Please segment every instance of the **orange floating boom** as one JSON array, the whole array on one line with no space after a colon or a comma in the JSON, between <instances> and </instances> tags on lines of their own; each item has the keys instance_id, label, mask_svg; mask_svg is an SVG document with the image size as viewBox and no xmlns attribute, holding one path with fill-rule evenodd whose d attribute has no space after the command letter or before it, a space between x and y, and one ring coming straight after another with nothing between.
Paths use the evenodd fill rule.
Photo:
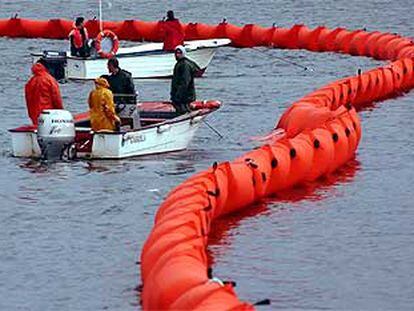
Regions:
<instances>
[{"instance_id":1,"label":"orange floating boom","mask_svg":"<svg viewBox=\"0 0 414 311\"><path fill-rule=\"evenodd\" d=\"M209 266L206 253L207 239L213 219L249 206L265 197L287 188L316 179L332 172L353 158L361 137L361 125L356 110L370 103L402 94L414 87L414 45L412 41L399 35L361 30L352 31L341 28L331 29L321 26L311 30L303 25L296 25L291 28L265 28L255 25L237 26L224 22L217 25L194 23L185 24L186 40L221 38L230 38L234 47L248 47L265 46L274 48L305 49L316 52L330 51L394 61L385 66L331 83L307 95L293 104L282 116L276 127L285 133L278 139L232 161L218 164L191 177L171 191L158 210L153 228L143 248L141 255L141 275L143 283L142 300L143 308L147 310L163 309L222 310L252 310L255 306L240 301L230 284L224 284L218 280L209 278L208 270ZM0 36L34 38L66 39L72 25L71 21L58 19L46 21L16 19L0 20ZM162 22L148 22L128 20L120 22L104 22L104 28L111 30L122 40L141 41L162 41ZM99 21L89 21L85 24L92 36L98 35Z\"/></svg>"}]
</instances>

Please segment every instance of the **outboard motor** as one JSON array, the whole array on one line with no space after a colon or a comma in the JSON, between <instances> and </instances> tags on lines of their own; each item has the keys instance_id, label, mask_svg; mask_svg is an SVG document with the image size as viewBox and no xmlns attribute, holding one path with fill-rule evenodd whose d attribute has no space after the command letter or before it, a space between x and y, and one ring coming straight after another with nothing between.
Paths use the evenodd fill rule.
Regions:
<instances>
[{"instance_id":1,"label":"outboard motor","mask_svg":"<svg viewBox=\"0 0 414 311\"><path fill-rule=\"evenodd\" d=\"M50 74L58 81L64 81L66 78L66 74L65 70L67 61L66 54L66 52L52 51L44 51L42 57L41 57L44 61L44 63Z\"/></svg>"},{"instance_id":2,"label":"outboard motor","mask_svg":"<svg viewBox=\"0 0 414 311\"><path fill-rule=\"evenodd\" d=\"M52 109L48 110L43 110L38 119L38 126L37 137L41 152L42 159L72 159L75 155L75 148L74 144L75 138L75 130L74 121L71 113L65 110Z\"/></svg>"}]
</instances>

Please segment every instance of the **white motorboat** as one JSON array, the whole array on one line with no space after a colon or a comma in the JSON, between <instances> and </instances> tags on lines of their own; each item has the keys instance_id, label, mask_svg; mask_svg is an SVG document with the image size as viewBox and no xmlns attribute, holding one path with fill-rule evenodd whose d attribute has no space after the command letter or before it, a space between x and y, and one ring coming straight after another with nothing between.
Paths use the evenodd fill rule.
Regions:
<instances>
[{"instance_id":1,"label":"white motorboat","mask_svg":"<svg viewBox=\"0 0 414 311\"><path fill-rule=\"evenodd\" d=\"M73 140L58 151L60 157L65 153L70 157L94 159L116 159L177 151L186 149L203 119L221 106L218 101L192 102L193 111L178 116L170 102L143 102L138 104L140 117L138 129L133 118L121 117L122 123L121 130L114 132L105 131L93 132L90 127L89 114L85 113L76 115L73 122L72 117L66 119L62 118L63 112L70 115L66 110L45 110L45 114L61 112L59 116L49 122L50 128L43 131L39 122L39 128L32 126L25 126L9 129L12 139L13 156L18 157L31 157L38 158L42 156L44 151L41 145L43 139L37 135L41 132L49 135L50 141L68 141L66 133L73 132ZM68 130L70 124L75 129Z\"/></svg>"},{"instance_id":2,"label":"white motorboat","mask_svg":"<svg viewBox=\"0 0 414 311\"><path fill-rule=\"evenodd\" d=\"M130 72L135 79L154 78L164 78L172 76L174 67L176 62L174 52L163 51L163 43L149 43L132 47L120 48L116 55L120 63L120 67ZM38 53L32 54L33 62L35 62L42 57L46 60L48 69L57 80L66 79L87 80L94 79L100 76L108 73L107 66L107 58L93 57L86 58L72 57L69 52L62 52L46 51L43 53ZM186 41L184 45L187 52L187 57L197 63L201 69L201 74L206 70L216 52L217 48L228 45L232 42L228 39L213 39L211 40L202 40Z\"/></svg>"}]
</instances>

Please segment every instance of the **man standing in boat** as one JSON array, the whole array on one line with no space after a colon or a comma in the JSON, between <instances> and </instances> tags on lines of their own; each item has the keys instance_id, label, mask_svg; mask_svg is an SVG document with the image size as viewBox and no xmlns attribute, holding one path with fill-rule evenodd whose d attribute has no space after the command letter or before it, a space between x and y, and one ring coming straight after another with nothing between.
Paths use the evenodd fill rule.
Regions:
<instances>
[{"instance_id":1,"label":"man standing in boat","mask_svg":"<svg viewBox=\"0 0 414 311\"><path fill-rule=\"evenodd\" d=\"M89 55L88 41L89 39L88 32L85 26L84 25L84 18L82 17L78 17L75 22L74 27L69 34L69 37L71 49L71 54L72 56L83 57L88 57Z\"/></svg>"},{"instance_id":2,"label":"man standing in boat","mask_svg":"<svg viewBox=\"0 0 414 311\"><path fill-rule=\"evenodd\" d=\"M136 97L135 86L132 77L131 73L119 67L119 63L118 58L114 57L109 59L107 63L107 67L110 75L106 75L102 76L109 82L110 89L114 95L115 103L118 107L123 104L133 104L136 102L135 97Z\"/></svg>"},{"instance_id":3,"label":"man standing in boat","mask_svg":"<svg viewBox=\"0 0 414 311\"><path fill-rule=\"evenodd\" d=\"M174 12L170 10L167 13L167 19L163 22L163 26L164 40L163 50L168 51L174 51L176 46L184 44L184 39L185 35L184 30L179 20L174 17Z\"/></svg>"},{"instance_id":4,"label":"man standing in boat","mask_svg":"<svg viewBox=\"0 0 414 311\"><path fill-rule=\"evenodd\" d=\"M196 95L194 82L194 78L199 71L201 70L197 64L186 57L186 49L182 46L177 46L175 50L175 57L177 62L174 68L172 81L171 84L171 100L176 110L179 114L183 114L190 111L189 104L196 100Z\"/></svg>"},{"instance_id":5,"label":"man standing in boat","mask_svg":"<svg viewBox=\"0 0 414 311\"><path fill-rule=\"evenodd\" d=\"M41 59L31 67L33 75L25 86L25 95L28 113L34 125L37 126L38 122L38 118L42 111L46 109L63 109L63 104L59 87L57 82L49 73L47 69L44 65L44 61Z\"/></svg>"}]
</instances>

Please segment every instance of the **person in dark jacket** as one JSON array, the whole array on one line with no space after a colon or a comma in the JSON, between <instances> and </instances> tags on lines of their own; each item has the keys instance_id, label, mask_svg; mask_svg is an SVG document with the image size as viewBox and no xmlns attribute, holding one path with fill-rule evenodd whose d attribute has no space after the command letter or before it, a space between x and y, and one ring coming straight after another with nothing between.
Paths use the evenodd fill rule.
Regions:
<instances>
[{"instance_id":1,"label":"person in dark jacket","mask_svg":"<svg viewBox=\"0 0 414 311\"><path fill-rule=\"evenodd\" d=\"M164 41L163 48L164 51L174 51L177 46L184 44L184 39L185 35L184 30L179 20L174 17L174 11L167 11L167 18L162 24L162 28Z\"/></svg>"},{"instance_id":2,"label":"person in dark jacket","mask_svg":"<svg viewBox=\"0 0 414 311\"><path fill-rule=\"evenodd\" d=\"M183 114L190 111L189 106L191 102L195 101L196 97L195 87L194 82L194 78L200 70L199 66L195 63L187 58L186 57L186 49L182 46L177 46L175 50L175 57L177 62L174 68L172 81L171 84L171 100L178 113Z\"/></svg>"},{"instance_id":3,"label":"person in dark jacket","mask_svg":"<svg viewBox=\"0 0 414 311\"><path fill-rule=\"evenodd\" d=\"M102 77L106 79L109 83L110 89L114 95L114 101L117 106L117 110L119 113L119 106L122 106L122 104L131 104L135 103L135 95L136 97L135 86L132 77L131 73L119 67L119 62L117 58L114 57L108 60L107 65L110 75L103 75Z\"/></svg>"},{"instance_id":4,"label":"person in dark jacket","mask_svg":"<svg viewBox=\"0 0 414 311\"><path fill-rule=\"evenodd\" d=\"M89 39L88 32L84 24L84 17L77 17L73 28L69 34L71 53L72 56L83 57L88 57L90 54L89 48L87 43Z\"/></svg>"},{"instance_id":5,"label":"person in dark jacket","mask_svg":"<svg viewBox=\"0 0 414 311\"><path fill-rule=\"evenodd\" d=\"M119 67L119 62L117 58L113 57L113 58L109 59L107 63L107 67L110 75L105 75L105 78L109 81L111 91L115 94L135 94L135 87L133 82L132 75L128 71L124 70Z\"/></svg>"}]
</instances>

